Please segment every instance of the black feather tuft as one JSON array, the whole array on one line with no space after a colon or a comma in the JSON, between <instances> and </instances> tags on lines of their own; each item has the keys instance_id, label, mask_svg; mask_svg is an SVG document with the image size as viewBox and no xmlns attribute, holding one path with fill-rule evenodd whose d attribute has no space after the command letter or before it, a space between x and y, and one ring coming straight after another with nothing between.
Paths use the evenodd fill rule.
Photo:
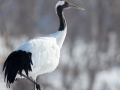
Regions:
<instances>
[{"instance_id":1,"label":"black feather tuft","mask_svg":"<svg viewBox=\"0 0 120 90\"><path fill-rule=\"evenodd\" d=\"M7 83L11 84L12 83L14 82L17 74L19 73L21 76L23 69L28 77L28 72L31 71L32 71L31 65L33 65L31 58L32 54L30 52L26 52L21 50L18 51L15 51L10 54L6 60L3 67L3 72L5 69L5 74L4 79L8 78L7 79Z\"/></svg>"}]
</instances>

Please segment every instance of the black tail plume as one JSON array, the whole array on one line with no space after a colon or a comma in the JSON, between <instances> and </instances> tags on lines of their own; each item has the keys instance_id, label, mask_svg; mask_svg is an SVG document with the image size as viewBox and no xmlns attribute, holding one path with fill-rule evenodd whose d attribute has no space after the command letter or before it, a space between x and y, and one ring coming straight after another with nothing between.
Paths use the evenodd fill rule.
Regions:
<instances>
[{"instance_id":1,"label":"black tail plume","mask_svg":"<svg viewBox=\"0 0 120 90\"><path fill-rule=\"evenodd\" d=\"M8 78L7 79L7 83L11 84L12 83L14 82L17 74L19 73L21 76L22 70L23 72L23 69L28 77L28 71L32 71L31 65L33 65L31 58L31 55L33 55L29 52L27 52L20 50L16 51L15 51L10 54L6 60L3 67L3 72L5 69L5 74L4 79Z\"/></svg>"}]
</instances>

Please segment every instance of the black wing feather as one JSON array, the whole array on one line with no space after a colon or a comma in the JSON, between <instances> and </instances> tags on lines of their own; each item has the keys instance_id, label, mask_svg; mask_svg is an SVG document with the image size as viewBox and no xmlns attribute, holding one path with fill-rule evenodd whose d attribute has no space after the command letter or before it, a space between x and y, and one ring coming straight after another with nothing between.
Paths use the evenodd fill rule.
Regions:
<instances>
[{"instance_id":1,"label":"black wing feather","mask_svg":"<svg viewBox=\"0 0 120 90\"><path fill-rule=\"evenodd\" d=\"M12 83L14 82L17 74L19 73L21 76L23 69L28 77L28 72L31 71L32 71L31 65L33 65L31 58L32 54L30 52L26 52L21 50L18 51L15 51L10 54L6 60L3 67L3 72L5 69L5 74L4 79L8 78L7 79L7 83L11 84Z\"/></svg>"}]
</instances>

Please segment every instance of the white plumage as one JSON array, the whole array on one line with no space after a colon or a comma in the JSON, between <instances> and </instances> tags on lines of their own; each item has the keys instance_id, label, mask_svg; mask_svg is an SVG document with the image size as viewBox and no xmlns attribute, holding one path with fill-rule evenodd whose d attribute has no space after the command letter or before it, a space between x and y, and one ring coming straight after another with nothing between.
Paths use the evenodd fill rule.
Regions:
<instances>
[{"instance_id":1,"label":"white plumage","mask_svg":"<svg viewBox=\"0 0 120 90\"><path fill-rule=\"evenodd\" d=\"M31 66L32 68L32 72L29 72L29 76L30 76L35 80L38 75L51 72L54 70L55 70L59 63L60 51L66 35L67 27L67 25L65 29L66 30L61 31L57 31L56 33L51 34L44 37L40 37L30 40L29 41L22 44L17 50L23 50L21 51L31 52L32 54L32 59L33 65ZM19 75L15 78L20 78L20 75ZM24 70L23 73L25 74Z\"/></svg>"},{"instance_id":2,"label":"white plumage","mask_svg":"<svg viewBox=\"0 0 120 90\"><path fill-rule=\"evenodd\" d=\"M40 74L41 74L53 71L57 66L59 62L60 52L60 47L58 46L57 41L55 37L41 37L39 38L33 39L27 42L20 46L17 50L22 50L27 52L31 52L32 54L32 60L33 64L32 67L32 72L29 72L29 76L32 76L32 78L36 79L36 77Z\"/></svg>"}]
</instances>

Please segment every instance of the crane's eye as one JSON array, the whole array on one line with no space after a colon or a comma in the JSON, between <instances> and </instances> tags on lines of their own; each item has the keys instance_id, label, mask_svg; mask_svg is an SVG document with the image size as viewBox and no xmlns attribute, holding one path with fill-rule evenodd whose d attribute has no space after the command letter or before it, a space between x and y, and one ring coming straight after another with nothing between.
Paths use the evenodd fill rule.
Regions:
<instances>
[{"instance_id":1,"label":"crane's eye","mask_svg":"<svg viewBox=\"0 0 120 90\"><path fill-rule=\"evenodd\" d=\"M63 6L63 8L68 8L69 6L69 5L66 1Z\"/></svg>"},{"instance_id":2,"label":"crane's eye","mask_svg":"<svg viewBox=\"0 0 120 90\"><path fill-rule=\"evenodd\" d=\"M65 4L65 5L69 5L66 1Z\"/></svg>"}]
</instances>

